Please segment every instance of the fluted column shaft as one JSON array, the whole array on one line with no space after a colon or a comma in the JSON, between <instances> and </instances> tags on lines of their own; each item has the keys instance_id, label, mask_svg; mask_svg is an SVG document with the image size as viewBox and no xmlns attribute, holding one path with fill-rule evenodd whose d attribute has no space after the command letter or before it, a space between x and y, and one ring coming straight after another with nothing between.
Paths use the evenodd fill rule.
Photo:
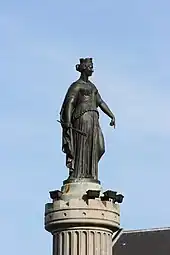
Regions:
<instances>
[{"instance_id":1,"label":"fluted column shaft","mask_svg":"<svg viewBox=\"0 0 170 255\"><path fill-rule=\"evenodd\" d=\"M107 229L101 228L89 228L80 228L82 227L74 229L75 228L70 228L66 230L58 230L57 232L53 233L53 255L111 255L112 253L112 232Z\"/></svg>"}]
</instances>

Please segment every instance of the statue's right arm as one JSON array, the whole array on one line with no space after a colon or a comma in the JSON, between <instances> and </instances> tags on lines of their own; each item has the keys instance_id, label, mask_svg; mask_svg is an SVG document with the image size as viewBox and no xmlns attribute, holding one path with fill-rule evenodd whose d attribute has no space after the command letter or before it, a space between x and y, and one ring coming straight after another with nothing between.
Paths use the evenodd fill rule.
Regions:
<instances>
[{"instance_id":1,"label":"statue's right arm","mask_svg":"<svg viewBox=\"0 0 170 255\"><path fill-rule=\"evenodd\" d=\"M65 127L70 127L71 125L72 113L74 108L75 108L77 97L78 92L78 88L74 82L69 88L66 94L63 104L61 114L62 115L61 118L62 122L63 122Z\"/></svg>"}]
</instances>

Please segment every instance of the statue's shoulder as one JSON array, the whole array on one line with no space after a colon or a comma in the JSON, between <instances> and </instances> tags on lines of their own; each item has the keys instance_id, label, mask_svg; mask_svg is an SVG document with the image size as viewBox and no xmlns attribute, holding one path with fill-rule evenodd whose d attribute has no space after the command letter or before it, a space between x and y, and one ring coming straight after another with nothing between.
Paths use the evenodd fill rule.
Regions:
<instances>
[{"instance_id":1,"label":"statue's shoulder","mask_svg":"<svg viewBox=\"0 0 170 255\"><path fill-rule=\"evenodd\" d=\"M73 90L71 89L75 90L79 89L81 86L81 81L79 80L74 81L70 86L69 89L70 89Z\"/></svg>"},{"instance_id":2,"label":"statue's shoulder","mask_svg":"<svg viewBox=\"0 0 170 255\"><path fill-rule=\"evenodd\" d=\"M90 83L94 91L97 92L98 90L96 86L93 82L90 81Z\"/></svg>"},{"instance_id":3,"label":"statue's shoulder","mask_svg":"<svg viewBox=\"0 0 170 255\"><path fill-rule=\"evenodd\" d=\"M92 87L96 88L95 84L91 81L89 81L89 83Z\"/></svg>"},{"instance_id":4,"label":"statue's shoulder","mask_svg":"<svg viewBox=\"0 0 170 255\"><path fill-rule=\"evenodd\" d=\"M91 81L88 82L93 86L95 86L95 84Z\"/></svg>"}]
</instances>

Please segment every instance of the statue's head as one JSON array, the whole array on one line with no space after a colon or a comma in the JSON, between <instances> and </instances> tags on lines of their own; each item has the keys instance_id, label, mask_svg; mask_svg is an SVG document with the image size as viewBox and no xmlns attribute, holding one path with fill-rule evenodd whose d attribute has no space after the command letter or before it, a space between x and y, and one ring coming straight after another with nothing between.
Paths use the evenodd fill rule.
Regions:
<instances>
[{"instance_id":1,"label":"statue's head","mask_svg":"<svg viewBox=\"0 0 170 255\"><path fill-rule=\"evenodd\" d=\"M80 60L80 64L77 64L76 66L76 70L82 73L84 73L88 76L91 76L94 71L93 69L93 65L92 58L81 58Z\"/></svg>"}]
</instances>

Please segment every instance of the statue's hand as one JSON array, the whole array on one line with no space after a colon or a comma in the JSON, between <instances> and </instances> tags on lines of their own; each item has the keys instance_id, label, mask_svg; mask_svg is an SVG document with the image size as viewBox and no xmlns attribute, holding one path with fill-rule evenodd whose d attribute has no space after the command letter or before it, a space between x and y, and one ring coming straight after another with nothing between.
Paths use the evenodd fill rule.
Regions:
<instances>
[{"instance_id":1,"label":"statue's hand","mask_svg":"<svg viewBox=\"0 0 170 255\"><path fill-rule=\"evenodd\" d=\"M115 129L116 124L115 121L115 117L114 117L111 119L110 126L113 126Z\"/></svg>"},{"instance_id":2,"label":"statue's hand","mask_svg":"<svg viewBox=\"0 0 170 255\"><path fill-rule=\"evenodd\" d=\"M62 123L62 127L68 129L73 125L69 122L66 123Z\"/></svg>"}]
</instances>

